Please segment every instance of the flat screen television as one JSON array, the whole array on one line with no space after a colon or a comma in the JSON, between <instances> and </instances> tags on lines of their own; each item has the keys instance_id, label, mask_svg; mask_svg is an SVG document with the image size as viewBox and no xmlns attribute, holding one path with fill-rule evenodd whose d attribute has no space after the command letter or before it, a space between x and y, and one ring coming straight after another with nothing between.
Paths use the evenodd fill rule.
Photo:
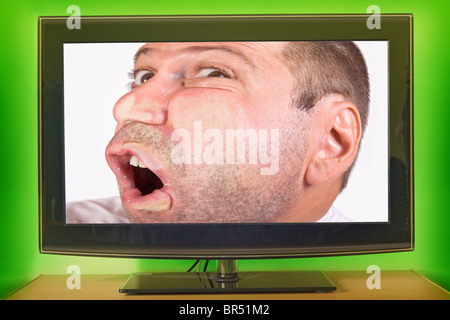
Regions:
<instances>
[{"instance_id":1,"label":"flat screen television","mask_svg":"<svg viewBox=\"0 0 450 320\"><path fill-rule=\"evenodd\" d=\"M373 15L163 16L39 17L39 107L40 249L42 253L114 257L218 260L218 273L133 274L120 290L129 293L161 292L286 291L332 290L336 287L321 273L281 272L239 273L235 266L238 259L262 259L361 254L413 250L414 237L413 208L412 15Z\"/></svg>"}]
</instances>

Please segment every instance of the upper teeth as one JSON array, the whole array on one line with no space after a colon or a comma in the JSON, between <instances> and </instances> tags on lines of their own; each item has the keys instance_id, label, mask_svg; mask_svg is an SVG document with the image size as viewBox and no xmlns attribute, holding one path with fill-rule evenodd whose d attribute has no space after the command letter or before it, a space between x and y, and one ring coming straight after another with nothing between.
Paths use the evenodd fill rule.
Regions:
<instances>
[{"instance_id":1,"label":"upper teeth","mask_svg":"<svg viewBox=\"0 0 450 320\"><path fill-rule=\"evenodd\" d=\"M130 159L129 164L135 167L147 168L146 167L137 157L133 156Z\"/></svg>"}]
</instances>

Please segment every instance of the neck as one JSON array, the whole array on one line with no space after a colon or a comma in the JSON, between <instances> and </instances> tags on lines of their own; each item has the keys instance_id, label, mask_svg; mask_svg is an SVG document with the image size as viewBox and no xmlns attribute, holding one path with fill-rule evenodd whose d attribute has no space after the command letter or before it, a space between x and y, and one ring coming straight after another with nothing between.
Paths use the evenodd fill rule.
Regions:
<instances>
[{"instance_id":1,"label":"neck","mask_svg":"<svg viewBox=\"0 0 450 320\"><path fill-rule=\"evenodd\" d=\"M278 222L315 222L321 219L329 210L340 191L340 181L335 181L331 180L323 184L305 187L305 191L297 206L286 215L280 218Z\"/></svg>"}]
</instances>

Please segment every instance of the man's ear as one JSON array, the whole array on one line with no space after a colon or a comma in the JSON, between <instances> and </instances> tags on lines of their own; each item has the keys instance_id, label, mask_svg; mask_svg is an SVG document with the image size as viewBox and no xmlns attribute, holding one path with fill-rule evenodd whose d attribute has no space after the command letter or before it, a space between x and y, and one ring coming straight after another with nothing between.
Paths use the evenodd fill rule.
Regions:
<instances>
[{"instance_id":1,"label":"man's ear","mask_svg":"<svg viewBox=\"0 0 450 320\"><path fill-rule=\"evenodd\" d=\"M305 179L308 184L312 185L324 183L340 176L350 168L356 158L362 133L361 122L359 112L354 104L337 95L331 95L320 101L316 106L318 109L315 114L311 133L314 137L310 142L315 144L312 147L312 151L306 171Z\"/></svg>"}]
</instances>

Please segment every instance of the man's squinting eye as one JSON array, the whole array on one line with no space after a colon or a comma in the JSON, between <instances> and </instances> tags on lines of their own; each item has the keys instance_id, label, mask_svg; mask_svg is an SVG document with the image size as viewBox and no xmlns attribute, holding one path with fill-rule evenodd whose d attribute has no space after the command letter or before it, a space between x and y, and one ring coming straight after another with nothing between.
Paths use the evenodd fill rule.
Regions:
<instances>
[{"instance_id":1,"label":"man's squinting eye","mask_svg":"<svg viewBox=\"0 0 450 320\"><path fill-rule=\"evenodd\" d=\"M136 85L140 85L142 84L153 77L154 76L154 72L149 70L140 70L134 73L134 84Z\"/></svg>"},{"instance_id":2,"label":"man's squinting eye","mask_svg":"<svg viewBox=\"0 0 450 320\"><path fill-rule=\"evenodd\" d=\"M196 70L195 78L232 78L233 74L231 71L225 70L215 67L197 67ZM129 77L134 80L130 88L132 88L141 85L152 78L155 74L153 71L144 69L133 71L129 72Z\"/></svg>"},{"instance_id":3,"label":"man's squinting eye","mask_svg":"<svg viewBox=\"0 0 450 320\"><path fill-rule=\"evenodd\" d=\"M196 77L203 78L212 77L227 78L231 78L230 72L213 67L208 67L210 68L200 68L199 72L197 73Z\"/></svg>"}]
</instances>

